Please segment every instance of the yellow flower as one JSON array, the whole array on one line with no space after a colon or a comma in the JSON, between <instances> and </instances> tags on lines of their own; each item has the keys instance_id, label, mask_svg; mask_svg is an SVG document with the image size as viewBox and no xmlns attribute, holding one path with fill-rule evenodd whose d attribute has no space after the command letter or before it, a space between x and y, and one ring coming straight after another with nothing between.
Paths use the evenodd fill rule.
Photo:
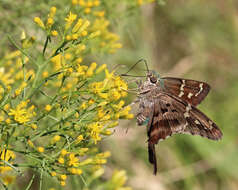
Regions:
<instances>
[{"instance_id":1,"label":"yellow flower","mask_svg":"<svg viewBox=\"0 0 238 190\"><path fill-rule=\"evenodd\" d=\"M2 162L3 160L7 162L11 160L15 159L16 156L15 156L14 152L10 151L11 150L1 149L0 147L0 174L2 174L8 171L12 170L12 168L8 166L3 162Z\"/></svg>"},{"instance_id":2,"label":"yellow flower","mask_svg":"<svg viewBox=\"0 0 238 190\"><path fill-rule=\"evenodd\" d=\"M48 113L52 108L52 106L48 104L45 106L45 109Z\"/></svg>"},{"instance_id":3,"label":"yellow flower","mask_svg":"<svg viewBox=\"0 0 238 190\"><path fill-rule=\"evenodd\" d=\"M1 176L3 182L6 186L13 183L15 179L15 176L9 175L3 175L5 176Z\"/></svg>"},{"instance_id":4,"label":"yellow flower","mask_svg":"<svg viewBox=\"0 0 238 190\"><path fill-rule=\"evenodd\" d=\"M57 175L58 174L54 171L52 172L51 173L52 178L53 177Z\"/></svg>"},{"instance_id":5,"label":"yellow flower","mask_svg":"<svg viewBox=\"0 0 238 190\"><path fill-rule=\"evenodd\" d=\"M66 151L68 150L63 149L61 151L61 155L64 156L69 153Z\"/></svg>"},{"instance_id":6,"label":"yellow flower","mask_svg":"<svg viewBox=\"0 0 238 190\"><path fill-rule=\"evenodd\" d=\"M106 79L110 80L111 79L114 77L114 71L110 73L109 73L108 69L105 69L105 71Z\"/></svg>"},{"instance_id":7,"label":"yellow flower","mask_svg":"<svg viewBox=\"0 0 238 190\"><path fill-rule=\"evenodd\" d=\"M57 8L53 6L53 7L50 8L50 13L49 17L52 17L50 18L54 17L54 16L56 12Z\"/></svg>"},{"instance_id":8,"label":"yellow flower","mask_svg":"<svg viewBox=\"0 0 238 190\"><path fill-rule=\"evenodd\" d=\"M101 140L100 131L101 133L102 125L97 122L95 123L93 123L88 126L88 127L90 130L90 135L92 139L93 139L95 144L97 144L97 142Z\"/></svg>"},{"instance_id":9,"label":"yellow flower","mask_svg":"<svg viewBox=\"0 0 238 190\"><path fill-rule=\"evenodd\" d=\"M99 0L95 0L93 3L94 6L99 6L100 5L100 1Z\"/></svg>"},{"instance_id":10,"label":"yellow flower","mask_svg":"<svg viewBox=\"0 0 238 190\"><path fill-rule=\"evenodd\" d=\"M80 162L80 164L78 165L82 166L90 164L94 161L93 160L92 158L88 158L88 159L83 160L85 161Z\"/></svg>"},{"instance_id":11,"label":"yellow flower","mask_svg":"<svg viewBox=\"0 0 238 190\"><path fill-rule=\"evenodd\" d=\"M67 176L63 174L64 175L60 175L60 179L62 180L66 180L67 178Z\"/></svg>"},{"instance_id":12,"label":"yellow flower","mask_svg":"<svg viewBox=\"0 0 238 190\"><path fill-rule=\"evenodd\" d=\"M82 66L79 64L78 63L76 70L78 75L81 76L85 75L87 68L87 66Z\"/></svg>"},{"instance_id":13,"label":"yellow flower","mask_svg":"<svg viewBox=\"0 0 238 190\"><path fill-rule=\"evenodd\" d=\"M34 20L35 23L39 26L44 29L45 27L43 22L39 17L35 17Z\"/></svg>"},{"instance_id":14,"label":"yellow flower","mask_svg":"<svg viewBox=\"0 0 238 190\"><path fill-rule=\"evenodd\" d=\"M117 100L121 98L121 95L117 90L113 89L110 91L110 99L113 100Z\"/></svg>"},{"instance_id":15,"label":"yellow flower","mask_svg":"<svg viewBox=\"0 0 238 190\"><path fill-rule=\"evenodd\" d=\"M85 1L83 0L79 0L79 5L81 6L85 6Z\"/></svg>"},{"instance_id":16,"label":"yellow flower","mask_svg":"<svg viewBox=\"0 0 238 190\"><path fill-rule=\"evenodd\" d=\"M120 118L132 119L134 116L134 115L129 113L129 112L131 109L131 107L129 106L126 107L122 110L118 112L120 113L118 113Z\"/></svg>"},{"instance_id":17,"label":"yellow flower","mask_svg":"<svg viewBox=\"0 0 238 190\"><path fill-rule=\"evenodd\" d=\"M31 140L27 140L28 145L33 148L34 146L33 142Z\"/></svg>"},{"instance_id":18,"label":"yellow flower","mask_svg":"<svg viewBox=\"0 0 238 190\"><path fill-rule=\"evenodd\" d=\"M91 98L88 102L89 105L91 105L95 103L96 102L92 99Z\"/></svg>"},{"instance_id":19,"label":"yellow flower","mask_svg":"<svg viewBox=\"0 0 238 190\"><path fill-rule=\"evenodd\" d=\"M105 159L96 159L93 161L97 164L101 164L99 165L107 163L107 160Z\"/></svg>"},{"instance_id":20,"label":"yellow flower","mask_svg":"<svg viewBox=\"0 0 238 190\"><path fill-rule=\"evenodd\" d=\"M76 143L79 143L84 139L82 135L79 135L76 139Z\"/></svg>"},{"instance_id":21,"label":"yellow flower","mask_svg":"<svg viewBox=\"0 0 238 190\"><path fill-rule=\"evenodd\" d=\"M91 8L88 7L84 9L84 11L87 15L88 14L91 12Z\"/></svg>"},{"instance_id":22,"label":"yellow flower","mask_svg":"<svg viewBox=\"0 0 238 190\"><path fill-rule=\"evenodd\" d=\"M8 111L10 107L10 104L5 104L7 105L3 105L5 106L3 107L5 111Z\"/></svg>"},{"instance_id":23,"label":"yellow flower","mask_svg":"<svg viewBox=\"0 0 238 190\"><path fill-rule=\"evenodd\" d=\"M72 34L71 38L73 39L71 40L75 40L78 39L79 35L77 34Z\"/></svg>"},{"instance_id":24,"label":"yellow flower","mask_svg":"<svg viewBox=\"0 0 238 190\"><path fill-rule=\"evenodd\" d=\"M88 32L85 30L81 32L81 36L83 36L83 37L87 36Z\"/></svg>"},{"instance_id":25,"label":"yellow flower","mask_svg":"<svg viewBox=\"0 0 238 190\"><path fill-rule=\"evenodd\" d=\"M73 174L77 174L77 169L75 168L69 168L68 170Z\"/></svg>"},{"instance_id":26,"label":"yellow flower","mask_svg":"<svg viewBox=\"0 0 238 190\"><path fill-rule=\"evenodd\" d=\"M78 3L78 0L72 0L72 4L75 5L79 4Z\"/></svg>"},{"instance_id":27,"label":"yellow flower","mask_svg":"<svg viewBox=\"0 0 238 190\"><path fill-rule=\"evenodd\" d=\"M53 144L54 143L59 141L61 137L59 135L55 135L52 140Z\"/></svg>"},{"instance_id":28,"label":"yellow flower","mask_svg":"<svg viewBox=\"0 0 238 190\"><path fill-rule=\"evenodd\" d=\"M63 186L67 185L66 184L66 182L64 181L60 181L60 185Z\"/></svg>"},{"instance_id":29,"label":"yellow flower","mask_svg":"<svg viewBox=\"0 0 238 190\"><path fill-rule=\"evenodd\" d=\"M77 33L79 33L80 35L80 33L88 28L90 24L90 21L89 20L85 20L85 21L79 29Z\"/></svg>"},{"instance_id":30,"label":"yellow flower","mask_svg":"<svg viewBox=\"0 0 238 190\"><path fill-rule=\"evenodd\" d=\"M58 32L56 30L52 30L51 33L51 35L55 37L56 36L58 36Z\"/></svg>"},{"instance_id":31,"label":"yellow flower","mask_svg":"<svg viewBox=\"0 0 238 190\"><path fill-rule=\"evenodd\" d=\"M74 26L72 30L73 33L79 32L78 31L82 25L83 21L83 19L79 18L77 22Z\"/></svg>"},{"instance_id":32,"label":"yellow flower","mask_svg":"<svg viewBox=\"0 0 238 190\"><path fill-rule=\"evenodd\" d=\"M84 172L80 169L77 169L76 174L78 175L80 175Z\"/></svg>"},{"instance_id":33,"label":"yellow flower","mask_svg":"<svg viewBox=\"0 0 238 190\"><path fill-rule=\"evenodd\" d=\"M83 102L80 107L80 109L84 109L83 110L87 108L87 104L84 102Z\"/></svg>"},{"instance_id":34,"label":"yellow flower","mask_svg":"<svg viewBox=\"0 0 238 190\"><path fill-rule=\"evenodd\" d=\"M105 151L107 152L100 153L96 155L97 157L106 158L111 156L111 152L109 151Z\"/></svg>"},{"instance_id":35,"label":"yellow flower","mask_svg":"<svg viewBox=\"0 0 238 190\"><path fill-rule=\"evenodd\" d=\"M71 166L77 167L79 164L79 160L77 157L76 158L74 153L70 153L69 156L69 160L68 165Z\"/></svg>"},{"instance_id":36,"label":"yellow flower","mask_svg":"<svg viewBox=\"0 0 238 190\"><path fill-rule=\"evenodd\" d=\"M95 16L102 17L105 15L105 11L95 11L94 14Z\"/></svg>"},{"instance_id":37,"label":"yellow flower","mask_svg":"<svg viewBox=\"0 0 238 190\"><path fill-rule=\"evenodd\" d=\"M8 124L10 124L11 123L11 119L9 118L4 121Z\"/></svg>"},{"instance_id":38,"label":"yellow flower","mask_svg":"<svg viewBox=\"0 0 238 190\"><path fill-rule=\"evenodd\" d=\"M83 59L84 58L80 57L76 59L76 62L80 64L83 60Z\"/></svg>"},{"instance_id":39,"label":"yellow flower","mask_svg":"<svg viewBox=\"0 0 238 190\"><path fill-rule=\"evenodd\" d=\"M101 31L97 30L97 31L91 33L88 37L88 39L91 39L96 37L100 35L101 35Z\"/></svg>"},{"instance_id":40,"label":"yellow flower","mask_svg":"<svg viewBox=\"0 0 238 190\"><path fill-rule=\"evenodd\" d=\"M112 176L112 180L111 178L113 184L117 184L117 187L120 187L124 185L127 179L126 172L123 170L119 171L115 171Z\"/></svg>"},{"instance_id":41,"label":"yellow flower","mask_svg":"<svg viewBox=\"0 0 238 190\"><path fill-rule=\"evenodd\" d=\"M53 25L54 21L52 18L48 18L47 21L47 26L49 27Z\"/></svg>"},{"instance_id":42,"label":"yellow flower","mask_svg":"<svg viewBox=\"0 0 238 190\"><path fill-rule=\"evenodd\" d=\"M58 160L58 161L60 164L64 164L64 158L63 157L59 157Z\"/></svg>"},{"instance_id":43,"label":"yellow flower","mask_svg":"<svg viewBox=\"0 0 238 190\"><path fill-rule=\"evenodd\" d=\"M37 147L37 151L41 153L45 152L44 151L44 147Z\"/></svg>"},{"instance_id":44,"label":"yellow flower","mask_svg":"<svg viewBox=\"0 0 238 190\"><path fill-rule=\"evenodd\" d=\"M15 109L10 109L10 113L9 114L10 116L14 116L14 119L15 121L21 123L19 124L23 124L29 121L30 121L30 120L35 114L34 110L33 112L34 107L26 108L29 101L21 101L23 102L19 102L21 103L17 105Z\"/></svg>"},{"instance_id":45,"label":"yellow flower","mask_svg":"<svg viewBox=\"0 0 238 190\"><path fill-rule=\"evenodd\" d=\"M106 69L107 65L105 64L104 64L99 67L98 68L96 71L96 75L97 74L101 72Z\"/></svg>"},{"instance_id":46,"label":"yellow flower","mask_svg":"<svg viewBox=\"0 0 238 190\"><path fill-rule=\"evenodd\" d=\"M93 75L94 70L95 70L97 65L96 62L95 62L91 63L91 64L86 73L86 76L89 77Z\"/></svg>"},{"instance_id":47,"label":"yellow flower","mask_svg":"<svg viewBox=\"0 0 238 190\"><path fill-rule=\"evenodd\" d=\"M31 128L35 130L36 128L37 130L37 126L34 122L32 125L31 123Z\"/></svg>"},{"instance_id":48,"label":"yellow flower","mask_svg":"<svg viewBox=\"0 0 238 190\"><path fill-rule=\"evenodd\" d=\"M48 71L44 71L42 74L42 77L45 78L49 76L49 75Z\"/></svg>"},{"instance_id":49,"label":"yellow flower","mask_svg":"<svg viewBox=\"0 0 238 190\"><path fill-rule=\"evenodd\" d=\"M77 16L78 15L74 14L70 11L70 12L66 18L65 19L66 23L65 28L65 30L69 29L69 28L75 20L76 20Z\"/></svg>"},{"instance_id":50,"label":"yellow flower","mask_svg":"<svg viewBox=\"0 0 238 190\"><path fill-rule=\"evenodd\" d=\"M111 135L113 133L109 130L104 130L106 131L101 132L101 134L106 135Z\"/></svg>"}]
</instances>

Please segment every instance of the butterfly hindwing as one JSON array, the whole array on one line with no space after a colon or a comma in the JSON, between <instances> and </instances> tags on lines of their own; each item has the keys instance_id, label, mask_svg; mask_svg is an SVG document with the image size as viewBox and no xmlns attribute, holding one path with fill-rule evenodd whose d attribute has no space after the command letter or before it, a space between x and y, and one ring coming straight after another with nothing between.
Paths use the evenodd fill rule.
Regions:
<instances>
[{"instance_id":1,"label":"butterfly hindwing","mask_svg":"<svg viewBox=\"0 0 238 190\"><path fill-rule=\"evenodd\" d=\"M164 90L167 92L172 94L193 105L194 106L198 105L202 100L206 97L210 90L210 87L207 83L193 80L176 78L169 77L165 77L160 79L162 80L164 86Z\"/></svg>"},{"instance_id":2,"label":"butterfly hindwing","mask_svg":"<svg viewBox=\"0 0 238 190\"><path fill-rule=\"evenodd\" d=\"M204 114L195 107L188 103L170 94L164 93L160 93L155 99L155 106L156 108L154 113L153 122L151 126L150 139L148 139L154 143L158 143L158 141L165 139L173 134L180 133L196 135L199 135L213 140L217 140L221 138L222 134L216 124L212 121Z\"/></svg>"}]
</instances>

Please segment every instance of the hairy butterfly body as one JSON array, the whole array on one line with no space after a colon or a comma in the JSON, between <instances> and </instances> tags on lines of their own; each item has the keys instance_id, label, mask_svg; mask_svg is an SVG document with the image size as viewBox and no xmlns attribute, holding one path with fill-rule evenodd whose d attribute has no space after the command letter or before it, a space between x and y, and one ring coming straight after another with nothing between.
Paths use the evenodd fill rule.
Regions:
<instances>
[{"instance_id":1,"label":"hairy butterfly body","mask_svg":"<svg viewBox=\"0 0 238 190\"><path fill-rule=\"evenodd\" d=\"M195 107L207 96L210 89L209 85L203 82L191 80L167 77L163 78L159 78L152 73L148 72L146 81L138 83L139 91L138 95L139 101L139 110L137 116L137 121L138 125L146 125L147 127L149 162L154 165L154 174L157 174L157 164L156 159L155 146L158 142L167 138L174 134L180 133L185 134L199 135L213 140L218 140L222 138L222 133L215 123Z\"/></svg>"}]
</instances>

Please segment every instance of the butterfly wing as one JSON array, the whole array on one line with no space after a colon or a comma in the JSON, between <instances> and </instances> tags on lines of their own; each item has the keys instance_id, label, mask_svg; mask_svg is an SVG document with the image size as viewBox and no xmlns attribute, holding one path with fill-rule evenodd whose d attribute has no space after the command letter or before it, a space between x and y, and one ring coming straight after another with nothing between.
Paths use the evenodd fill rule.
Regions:
<instances>
[{"instance_id":1,"label":"butterfly wing","mask_svg":"<svg viewBox=\"0 0 238 190\"><path fill-rule=\"evenodd\" d=\"M215 123L211 120L204 114L195 107L188 103L170 94L162 92L154 99L155 109L154 114L149 133L150 133L150 137L149 141L153 144L159 143L157 141L163 140L172 135L178 133L197 135L208 138L212 140L218 140L222 138L222 133Z\"/></svg>"},{"instance_id":2,"label":"butterfly wing","mask_svg":"<svg viewBox=\"0 0 238 190\"><path fill-rule=\"evenodd\" d=\"M210 86L206 83L198 81L185 79L168 77L163 77L165 78L161 78L164 89L166 92L176 96L189 103L194 106L196 106L206 97L210 90Z\"/></svg>"}]
</instances>

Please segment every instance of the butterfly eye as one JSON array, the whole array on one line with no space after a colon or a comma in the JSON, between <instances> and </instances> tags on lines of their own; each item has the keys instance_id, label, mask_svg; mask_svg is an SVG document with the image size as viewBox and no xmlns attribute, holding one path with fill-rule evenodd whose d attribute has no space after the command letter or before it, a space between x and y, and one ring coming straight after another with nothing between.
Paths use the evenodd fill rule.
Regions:
<instances>
[{"instance_id":1,"label":"butterfly eye","mask_svg":"<svg viewBox=\"0 0 238 190\"><path fill-rule=\"evenodd\" d=\"M150 78L151 83L156 83L157 82L157 78L153 76L151 77Z\"/></svg>"}]
</instances>

